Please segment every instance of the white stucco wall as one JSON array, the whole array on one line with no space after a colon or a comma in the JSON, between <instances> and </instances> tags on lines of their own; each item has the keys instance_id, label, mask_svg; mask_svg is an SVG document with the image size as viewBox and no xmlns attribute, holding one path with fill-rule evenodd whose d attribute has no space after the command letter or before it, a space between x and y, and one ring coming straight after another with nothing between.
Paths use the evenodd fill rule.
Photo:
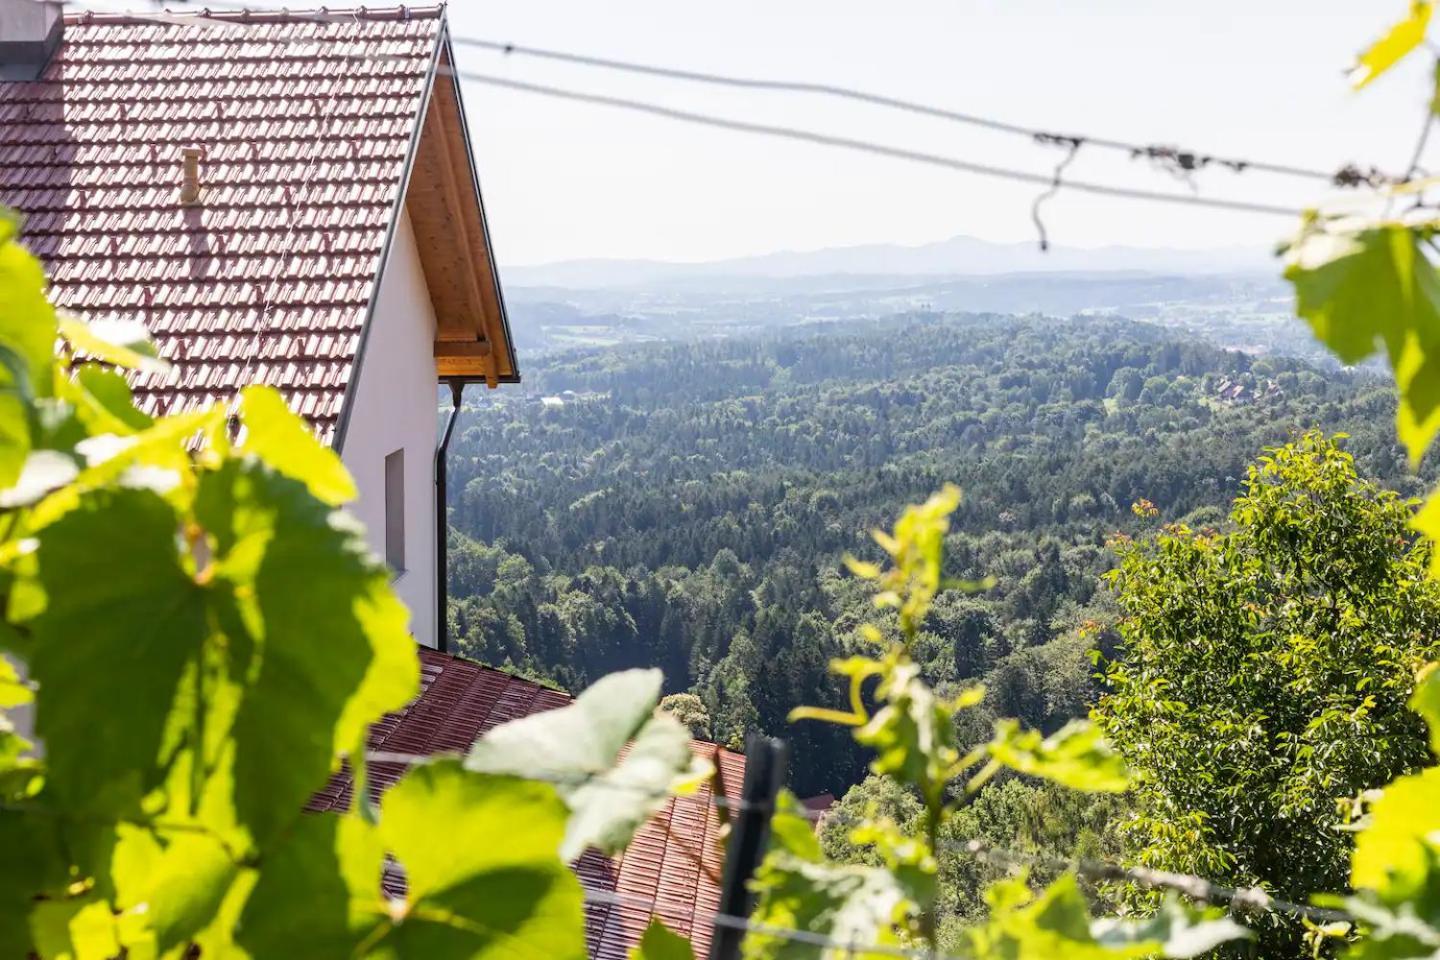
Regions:
<instances>
[{"instance_id":1,"label":"white stucco wall","mask_svg":"<svg viewBox=\"0 0 1440 960\"><path fill-rule=\"evenodd\" d=\"M433 345L436 324L408 215L402 214L381 275L381 282L340 456L356 480L361 499L352 509L367 528L370 543L379 556L385 556L385 456L404 448L405 528L405 569L395 581L396 591L411 611L411 629L419 643L436 646L435 601L434 453L437 441L437 398Z\"/></svg>"}]
</instances>

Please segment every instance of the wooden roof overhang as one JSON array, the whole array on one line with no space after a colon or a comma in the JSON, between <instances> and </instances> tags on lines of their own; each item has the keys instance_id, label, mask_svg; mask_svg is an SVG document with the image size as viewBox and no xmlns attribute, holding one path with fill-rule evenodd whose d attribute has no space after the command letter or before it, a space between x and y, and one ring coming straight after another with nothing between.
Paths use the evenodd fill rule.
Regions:
<instances>
[{"instance_id":1,"label":"wooden roof overhang","mask_svg":"<svg viewBox=\"0 0 1440 960\"><path fill-rule=\"evenodd\" d=\"M441 34L434 72L405 196L405 207L411 222L436 321L434 352L438 379L484 382L491 387L519 381L519 372L494 259L457 79L452 72L453 58L447 31Z\"/></svg>"}]
</instances>

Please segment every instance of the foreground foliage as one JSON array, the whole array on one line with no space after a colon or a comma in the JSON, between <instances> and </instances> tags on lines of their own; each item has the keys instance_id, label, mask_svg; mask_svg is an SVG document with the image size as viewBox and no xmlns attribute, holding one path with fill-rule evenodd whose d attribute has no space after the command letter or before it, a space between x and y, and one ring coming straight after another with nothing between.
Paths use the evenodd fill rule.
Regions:
<instances>
[{"instance_id":1,"label":"foreground foliage","mask_svg":"<svg viewBox=\"0 0 1440 960\"><path fill-rule=\"evenodd\" d=\"M677 778L694 779L686 729L669 715L650 716L660 693L660 671L622 673L571 707L489 733L466 763L455 757L417 765L374 806L365 787L364 741L370 724L417 694L418 665L404 610L358 527L340 508L356 491L340 461L271 390L247 387L234 405L152 419L134 405L125 377L97 361L164 372L140 329L86 324L54 313L45 296L41 268L0 220L0 648L17 660L0 660L0 708L32 704L44 760L0 716L0 957L75 958L204 956L585 957L582 891L566 861L587 846L619 850ZM342 814L302 815L305 803L344 760L357 780L356 808ZM402 899L386 896L380 878L397 864L405 879ZM531 779L538 749L558 765L547 783Z\"/></svg>"}]
</instances>

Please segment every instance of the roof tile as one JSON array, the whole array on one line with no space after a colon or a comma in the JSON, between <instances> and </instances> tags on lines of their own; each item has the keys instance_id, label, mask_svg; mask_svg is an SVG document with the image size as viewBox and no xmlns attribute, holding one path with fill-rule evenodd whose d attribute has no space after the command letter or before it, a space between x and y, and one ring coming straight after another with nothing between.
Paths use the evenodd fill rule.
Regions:
<instances>
[{"instance_id":1,"label":"roof tile","mask_svg":"<svg viewBox=\"0 0 1440 960\"><path fill-rule=\"evenodd\" d=\"M712 801L716 782L722 783L730 800L737 803L744 774L744 756L710 743L694 739L691 751L715 764L720 775L690 797L670 799L641 829L623 854L613 858L589 849L571 865L584 888L657 904L654 910L636 905L586 904L587 944L591 958L625 960L653 916L660 916L674 931L691 937L698 957L708 953L712 930L710 919L718 909L723 856L718 841L720 821ZM372 750L413 754L464 753L484 732L499 723L568 705L572 699L563 693L474 662L420 648L421 693L408 707L379 721L370 729L369 744ZM311 811L344 810L350 806L353 784L348 769L335 776L310 802ZM403 774L403 767L394 763L370 763L368 770L374 800ZM389 864L383 886L392 896L404 895L404 880L397 866Z\"/></svg>"},{"instance_id":2,"label":"roof tile","mask_svg":"<svg viewBox=\"0 0 1440 960\"><path fill-rule=\"evenodd\" d=\"M40 81L0 84L0 202L25 211L27 240L50 269L56 304L94 316L145 322L176 369L167 377L136 376L136 396L146 410L172 412L208 404L246 382L273 383L329 440L343 399L441 23L438 9L394 9L321 14L266 12L215 15L190 23L91 13L67 17L63 43ZM193 145L203 149L201 203L190 208L179 204L180 148Z\"/></svg>"}]
</instances>

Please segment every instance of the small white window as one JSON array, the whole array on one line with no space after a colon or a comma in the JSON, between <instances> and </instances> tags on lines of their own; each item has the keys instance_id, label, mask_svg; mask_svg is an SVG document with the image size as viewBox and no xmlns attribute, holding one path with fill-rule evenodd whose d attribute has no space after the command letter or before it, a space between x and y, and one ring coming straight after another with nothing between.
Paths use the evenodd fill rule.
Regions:
<instances>
[{"instance_id":1,"label":"small white window","mask_svg":"<svg viewBox=\"0 0 1440 960\"><path fill-rule=\"evenodd\" d=\"M405 553L405 533L404 452L403 447L386 456L385 461L385 558L388 565L398 574L406 570Z\"/></svg>"}]
</instances>

